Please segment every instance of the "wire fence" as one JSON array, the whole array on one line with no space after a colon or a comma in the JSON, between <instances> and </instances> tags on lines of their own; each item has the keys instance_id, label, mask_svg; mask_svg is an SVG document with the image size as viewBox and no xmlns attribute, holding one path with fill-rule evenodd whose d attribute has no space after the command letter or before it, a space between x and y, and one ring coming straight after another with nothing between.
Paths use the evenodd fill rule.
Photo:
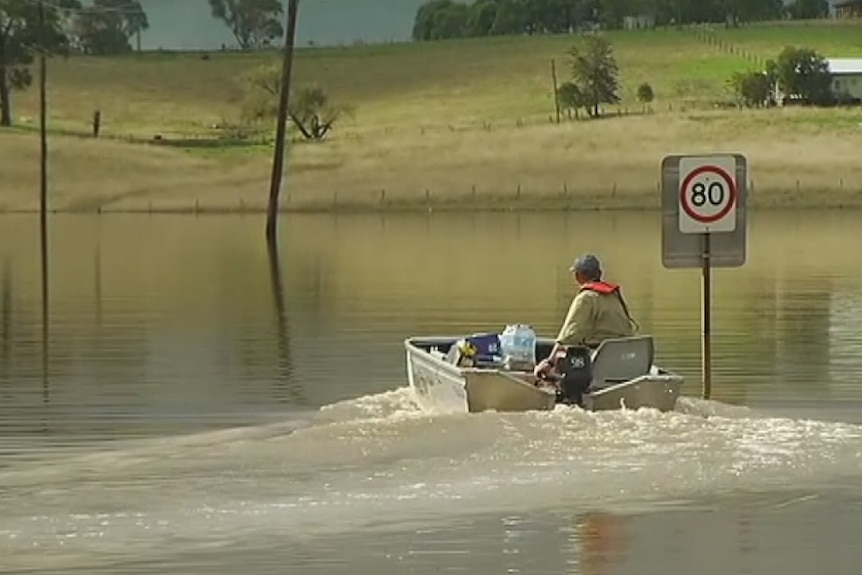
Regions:
<instances>
[{"instance_id":1,"label":"wire fence","mask_svg":"<svg viewBox=\"0 0 862 575\"><path fill-rule=\"evenodd\" d=\"M546 187L515 184L508 189L498 186L425 187L421 191L393 188L334 190L321 189L314 193L307 191L296 194L289 187L280 195L279 211L290 213L436 211L490 212L523 211L597 211L630 210L654 211L661 209L662 184L657 180L651 187L610 181L604 186L580 185L563 181L557 190ZM48 207L51 213L88 214L129 213L144 214L257 214L267 211L267 191L262 182L259 191L252 196L246 188L241 196L220 195L191 197L178 190L178 197L106 199L91 198ZM833 209L862 208L862 185L857 177L849 179L838 177L834 181L793 179L758 183L753 179L748 180L746 208L796 208ZM38 205L24 206L0 205L0 214L38 213Z\"/></svg>"}]
</instances>

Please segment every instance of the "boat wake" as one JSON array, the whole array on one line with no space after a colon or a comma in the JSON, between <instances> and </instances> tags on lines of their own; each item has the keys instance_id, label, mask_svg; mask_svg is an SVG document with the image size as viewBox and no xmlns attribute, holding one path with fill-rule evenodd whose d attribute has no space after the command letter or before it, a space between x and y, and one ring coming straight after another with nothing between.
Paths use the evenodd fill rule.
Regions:
<instances>
[{"instance_id":1,"label":"boat wake","mask_svg":"<svg viewBox=\"0 0 862 575\"><path fill-rule=\"evenodd\" d=\"M300 420L271 425L204 433L185 437L131 442L100 452L15 466L0 473L0 544L32 562L37 556L32 549L100 549L136 545L156 548L164 540L178 536L209 543L274 533L286 537L312 537L358 529L385 528L485 512L525 512L562 507L615 509L743 493L822 488L837 481L858 481L862 475L862 427L851 424L771 417L746 408L682 397L675 413L660 413L652 410L593 412L562 406L546 412L439 415L419 410L406 387L394 391L331 404Z\"/></svg>"}]
</instances>

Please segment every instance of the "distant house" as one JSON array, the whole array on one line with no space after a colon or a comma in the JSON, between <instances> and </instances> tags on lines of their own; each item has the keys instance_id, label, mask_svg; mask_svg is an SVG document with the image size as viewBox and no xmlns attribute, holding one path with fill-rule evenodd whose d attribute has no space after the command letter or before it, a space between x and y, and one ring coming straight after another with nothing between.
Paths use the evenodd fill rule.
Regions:
<instances>
[{"instance_id":1,"label":"distant house","mask_svg":"<svg viewBox=\"0 0 862 575\"><path fill-rule=\"evenodd\" d=\"M862 18L862 0L833 0L831 4L833 15L837 18Z\"/></svg>"},{"instance_id":2,"label":"distant house","mask_svg":"<svg viewBox=\"0 0 862 575\"><path fill-rule=\"evenodd\" d=\"M832 90L839 102L846 104L859 104L862 100L862 58L826 58L832 78ZM786 96L777 86L774 93L776 101L786 104L793 103L798 99L794 96Z\"/></svg>"},{"instance_id":3,"label":"distant house","mask_svg":"<svg viewBox=\"0 0 862 575\"><path fill-rule=\"evenodd\" d=\"M639 15L635 15L625 16L623 19L623 29L628 30L647 29L651 29L655 28L655 15L641 14Z\"/></svg>"},{"instance_id":4,"label":"distant house","mask_svg":"<svg viewBox=\"0 0 862 575\"><path fill-rule=\"evenodd\" d=\"M827 60L831 74L833 78L833 91L840 100L858 103L862 100L862 58L832 58Z\"/></svg>"}]
</instances>

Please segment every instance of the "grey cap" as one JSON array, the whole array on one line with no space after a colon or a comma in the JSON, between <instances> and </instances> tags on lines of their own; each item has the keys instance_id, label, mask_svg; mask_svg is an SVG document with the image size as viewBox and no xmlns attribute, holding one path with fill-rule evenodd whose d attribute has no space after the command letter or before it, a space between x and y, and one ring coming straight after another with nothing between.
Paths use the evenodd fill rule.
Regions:
<instances>
[{"instance_id":1,"label":"grey cap","mask_svg":"<svg viewBox=\"0 0 862 575\"><path fill-rule=\"evenodd\" d=\"M601 273L601 265L599 260L595 255L589 254L584 254L576 259L570 268L570 271L582 274L589 276L593 276Z\"/></svg>"}]
</instances>

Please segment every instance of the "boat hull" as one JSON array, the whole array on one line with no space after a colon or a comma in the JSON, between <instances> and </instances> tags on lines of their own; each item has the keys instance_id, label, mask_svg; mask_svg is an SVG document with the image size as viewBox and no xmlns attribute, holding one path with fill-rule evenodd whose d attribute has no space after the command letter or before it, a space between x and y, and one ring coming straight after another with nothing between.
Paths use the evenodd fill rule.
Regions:
<instances>
[{"instance_id":1,"label":"boat hull","mask_svg":"<svg viewBox=\"0 0 862 575\"><path fill-rule=\"evenodd\" d=\"M650 408L665 412L673 410L679 397L684 380L681 376L666 373L657 375L645 375L629 381L607 387L584 395L584 407L589 410L595 411Z\"/></svg>"},{"instance_id":2,"label":"boat hull","mask_svg":"<svg viewBox=\"0 0 862 575\"><path fill-rule=\"evenodd\" d=\"M556 393L550 389L533 385L527 373L506 371L501 369L463 368L455 366L430 351L435 346L447 347L457 338L416 338L405 340L408 380L417 402L422 409L439 413L471 413L487 411L510 412L552 410L557 402ZM649 408L665 411L673 411L685 378L653 367L650 372L623 382L613 383L585 395L583 408L592 411ZM552 346L553 342L540 340L539 345Z\"/></svg>"}]
</instances>

